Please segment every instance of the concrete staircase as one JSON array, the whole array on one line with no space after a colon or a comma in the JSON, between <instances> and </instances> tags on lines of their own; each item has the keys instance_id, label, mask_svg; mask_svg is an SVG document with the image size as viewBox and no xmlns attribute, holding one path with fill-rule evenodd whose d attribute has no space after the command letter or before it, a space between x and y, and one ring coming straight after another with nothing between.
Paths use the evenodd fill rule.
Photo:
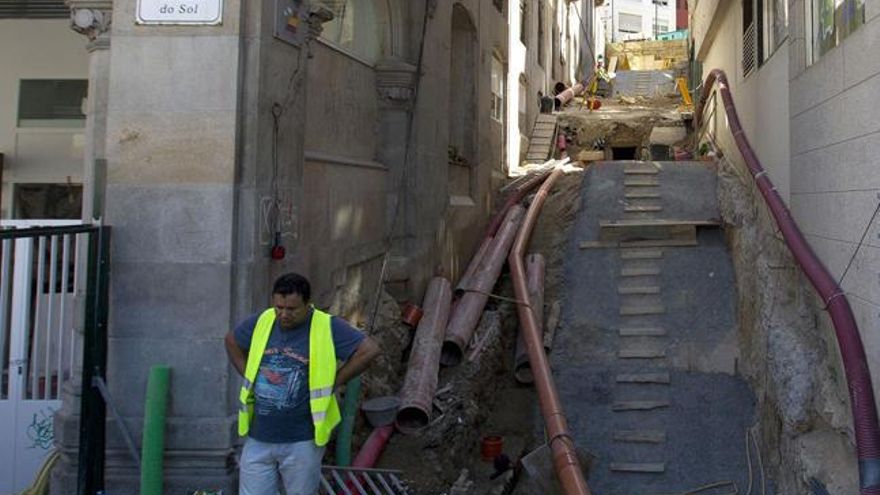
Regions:
<instances>
[{"instance_id":1,"label":"concrete staircase","mask_svg":"<svg viewBox=\"0 0 880 495\"><path fill-rule=\"evenodd\" d=\"M612 495L683 493L715 482L734 482L742 489L748 484L745 444L746 429L754 423L754 397L745 382L736 375L736 323L734 278L731 261L719 229L714 170L699 162L600 162L585 173L581 210L573 230L573 239L567 253L563 319L550 360L576 444L596 455L587 480L595 494ZM730 483L708 493L734 493Z\"/></svg>"}]
</instances>

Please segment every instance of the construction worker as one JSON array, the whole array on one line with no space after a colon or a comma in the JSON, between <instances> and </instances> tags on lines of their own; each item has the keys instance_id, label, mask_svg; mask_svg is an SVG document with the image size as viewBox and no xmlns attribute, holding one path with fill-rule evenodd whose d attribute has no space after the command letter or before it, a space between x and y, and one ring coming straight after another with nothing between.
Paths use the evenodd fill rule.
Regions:
<instances>
[{"instance_id":1,"label":"construction worker","mask_svg":"<svg viewBox=\"0 0 880 495\"><path fill-rule=\"evenodd\" d=\"M340 418L335 392L348 381L362 372L380 352L378 345L342 319L322 312L310 304L311 289L307 278L295 273L289 273L277 278L272 290L272 307L247 318L224 338L230 362L244 379L239 398L239 434L247 437L240 460L240 495L277 495L281 480L287 495L314 495L320 486L321 460L329 437ZM337 370L338 361L345 363Z\"/></svg>"}]
</instances>

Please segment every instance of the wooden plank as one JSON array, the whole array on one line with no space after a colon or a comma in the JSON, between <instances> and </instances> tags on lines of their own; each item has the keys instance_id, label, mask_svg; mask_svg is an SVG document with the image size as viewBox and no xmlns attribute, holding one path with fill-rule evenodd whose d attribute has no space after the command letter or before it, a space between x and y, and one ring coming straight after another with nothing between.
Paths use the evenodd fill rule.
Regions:
<instances>
[{"instance_id":1,"label":"wooden plank","mask_svg":"<svg viewBox=\"0 0 880 495\"><path fill-rule=\"evenodd\" d=\"M661 290L659 286L624 286L622 287L618 287L618 295L653 295L660 294Z\"/></svg>"},{"instance_id":2,"label":"wooden plank","mask_svg":"<svg viewBox=\"0 0 880 495\"><path fill-rule=\"evenodd\" d=\"M660 205L648 205L644 206L628 205L630 206L625 206L624 211L627 212L659 212L663 210L663 207Z\"/></svg>"},{"instance_id":3,"label":"wooden plank","mask_svg":"<svg viewBox=\"0 0 880 495\"><path fill-rule=\"evenodd\" d=\"M625 192L625 199L649 199L660 198L660 192L642 191L633 191L631 192Z\"/></svg>"},{"instance_id":4,"label":"wooden plank","mask_svg":"<svg viewBox=\"0 0 880 495\"><path fill-rule=\"evenodd\" d=\"M697 226L706 227L704 226L716 227L720 225L719 221L711 220L687 220L665 219L637 219L633 220L600 220L600 227L644 227L667 226L671 227L680 226Z\"/></svg>"},{"instance_id":5,"label":"wooden plank","mask_svg":"<svg viewBox=\"0 0 880 495\"><path fill-rule=\"evenodd\" d=\"M662 305L650 305L648 306L624 306L620 308L620 316L642 316L666 314L666 307Z\"/></svg>"},{"instance_id":6,"label":"wooden plank","mask_svg":"<svg viewBox=\"0 0 880 495\"><path fill-rule=\"evenodd\" d=\"M621 251L620 258L623 260L661 259L663 256L663 251L659 249L630 249Z\"/></svg>"},{"instance_id":7,"label":"wooden plank","mask_svg":"<svg viewBox=\"0 0 880 495\"><path fill-rule=\"evenodd\" d=\"M611 463L610 466L611 471L619 472L638 473L644 473L659 474L665 472L665 463Z\"/></svg>"},{"instance_id":8,"label":"wooden plank","mask_svg":"<svg viewBox=\"0 0 880 495\"><path fill-rule=\"evenodd\" d=\"M612 410L617 412L624 411L646 411L670 407L670 402L663 400L635 400L633 401L617 401L612 404Z\"/></svg>"},{"instance_id":9,"label":"wooden plank","mask_svg":"<svg viewBox=\"0 0 880 495\"><path fill-rule=\"evenodd\" d=\"M623 183L625 187L658 187L659 183L656 179L648 178L653 180L647 180L644 178L625 179Z\"/></svg>"},{"instance_id":10,"label":"wooden plank","mask_svg":"<svg viewBox=\"0 0 880 495\"><path fill-rule=\"evenodd\" d=\"M663 328L655 327L621 327L618 331L620 337L663 337L667 335L667 331Z\"/></svg>"},{"instance_id":11,"label":"wooden plank","mask_svg":"<svg viewBox=\"0 0 880 495\"><path fill-rule=\"evenodd\" d=\"M659 174L659 170L655 168L646 169L644 168L624 168L624 175L632 175L636 176L641 175L646 175L650 176Z\"/></svg>"},{"instance_id":12,"label":"wooden plank","mask_svg":"<svg viewBox=\"0 0 880 495\"><path fill-rule=\"evenodd\" d=\"M692 239L662 239L646 240L624 241L583 241L580 245L580 249L595 249L618 248L630 248L671 247L691 247L699 245L695 237Z\"/></svg>"},{"instance_id":13,"label":"wooden plank","mask_svg":"<svg viewBox=\"0 0 880 495\"><path fill-rule=\"evenodd\" d=\"M617 374L615 381L618 383L653 384L670 384L670 375L666 372L657 372L654 373Z\"/></svg>"},{"instance_id":14,"label":"wooden plank","mask_svg":"<svg viewBox=\"0 0 880 495\"><path fill-rule=\"evenodd\" d=\"M613 432L613 441L627 443L652 443L654 444L665 443L667 439L666 432L663 430L620 430Z\"/></svg>"},{"instance_id":15,"label":"wooden plank","mask_svg":"<svg viewBox=\"0 0 880 495\"><path fill-rule=\"evenodd\" d=\"M653 267L645 268L640 267L638 268L622 268L620 273L621 277L632 277L651 276L655 276L661 274L661 269Z\"/></svg>"},{"instance_id":16,"label":"wooden plank","mask_svg":"<svg viewBox=\"0 0 880 495\"><path fill-rule=\"evenodd\" d=\"M662 349L638 348L632 348L628 349L620 349L617 354L617 357L621 359L658 359L666 357L666 350Z\"/></svg>"},{"instance_id":17,"label":"wooden plank","mask_svg":"<svg viewBox=\"0 0 880 495\"><path fill-rule=\"evenodd\" d=\"M610 241L614 240L623 241L644 240L677 239L683 240L696 239L696 225L688 223L651 223L658 221L651 219L626 219L617 221L600 221L600 240Z\"/></svg>"}]
</instances>

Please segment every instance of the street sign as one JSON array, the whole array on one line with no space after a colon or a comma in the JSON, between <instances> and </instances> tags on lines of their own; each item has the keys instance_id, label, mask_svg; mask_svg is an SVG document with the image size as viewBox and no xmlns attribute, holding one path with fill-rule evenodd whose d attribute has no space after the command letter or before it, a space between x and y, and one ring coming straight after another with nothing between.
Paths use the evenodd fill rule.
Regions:
<instances>
[{"instance_id":1,"label":"street sign","mask_svg":"<svg viewBox=\"0 0 880 495\"><path fill-rule=\"evenodd\" d=\"M138 0L137 4L136 19L136 24L183 25L217 25L222 23L223 0Z\"/></svg>"}]
</instances>

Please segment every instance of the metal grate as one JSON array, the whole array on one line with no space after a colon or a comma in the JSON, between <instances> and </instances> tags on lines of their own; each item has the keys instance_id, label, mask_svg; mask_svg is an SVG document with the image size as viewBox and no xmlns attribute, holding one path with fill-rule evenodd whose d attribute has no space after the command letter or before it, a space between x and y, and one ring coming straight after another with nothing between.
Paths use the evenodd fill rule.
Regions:
<instances>
[{"instance_id":1,"label":"metal grate","mask_svg":"<svg viewBox=\"0 0 880 495\"><path fill-rule=\"evenodd\" d=\"M753 21L745 31L743 37L743 52L742 56L743 76L747 76L753 72L757 65L757 33L755 24Z\"/></svg>"},{"instance_id":2,"label":"metal grate","mask_svg":"<svg viewBox=\"0 0 880 495\"><path fill-rule=\"evenodd\" d=\"M63 0L0 0L0 18L70 18L70 9L65 5Z\"/></svg>"},{"instance_id":3,"label":"metal grate","mask_svg":"<svg viewBox=\"0 0 880 495\"><path fill-rule=\"evenodd\" d=\"M400 479L401 471L393 470L357 468L330 466L322 466L322 472L321 487L318 491L319 495L412 495L412 491L407 487L405 482Z\"/></svg>"}]
</instances>

